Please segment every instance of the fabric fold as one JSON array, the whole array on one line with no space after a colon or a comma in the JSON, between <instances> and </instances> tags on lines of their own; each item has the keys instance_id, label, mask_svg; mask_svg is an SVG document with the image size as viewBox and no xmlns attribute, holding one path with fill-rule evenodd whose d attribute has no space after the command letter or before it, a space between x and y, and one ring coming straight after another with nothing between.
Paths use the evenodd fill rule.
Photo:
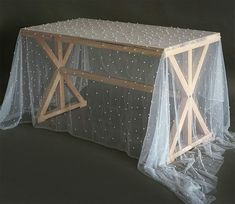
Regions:
<instances>
[{"instance_id":1,"label":"fabric fold","mask_svg":"<svg viewBox=\"0 0 235 204\"><path fill-rule=\"evenodd\" d=\"M7 89L3 103L0 109L0 129L7 129L15 127L20 123L31 122L35 127L58 131L68 132L72 135L127 152L130 157L139 158L138 169L143 173L166 186L177 195L180 199L186 203L204 204L214 202L217 179L216 175L223 163L223 154L225 150L235 148L235 134L229 132L230 123L229 102L226 76L221 42L210 43L207 50L202 47L187 52L179 53L172 58L166 55L166 51L160 58L153 56L145 56L141 54L89 47L77 44L73 49L64 69L72 68L74 72L79 71L86 74L99 76L103 75L110 79L120 79L127 83L138 83L153 86L153 93L136 90L132 88L121 88L115 85L102 83L102 80L83 79L82 77L68 76L69 85L60 83L59 87L64 89L65 94L61 96L55 91L48 106L48 112L53 111L58 107L74 104L79 97L78 92L87 102L87 106L69 111L39 123L37 119L45 93L50 85L50 81L56 68L35 39L19 34L17 42ZM169 162L170 152L179 151L186 147L190 139L186 130L190 128L189 121L191 115L192 143L200 139L208 133L212 133L213 137ZM200 68L200 57L207 51L198 80L190 77L189 71L196 75L198 67ZM52 39L46 41L52 52L58 51ZM191 90L190 85L195 79L196 83L192 94L185 91L185 87ZM179 77L180 73L176 71L179 66L184 78ZM63 45L62 50L66 50L71 45ZM185 112L186 105L193 113ZM182 130L174 133L173 128ZM60 101L64 97L64 105ZM192 55L192 62L188 59Z\"/></svg>"}]
</instances>

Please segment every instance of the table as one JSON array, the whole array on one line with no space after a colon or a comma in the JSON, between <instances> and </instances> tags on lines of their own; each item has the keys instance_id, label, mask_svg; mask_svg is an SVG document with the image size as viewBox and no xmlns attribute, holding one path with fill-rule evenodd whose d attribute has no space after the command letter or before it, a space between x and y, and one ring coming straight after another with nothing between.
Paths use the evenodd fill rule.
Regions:
<instances>
[{"instance_id":1,"label":"table","mask_svg":"<svg viewBox=\"0 0 235 204\"><path fill-rule=\"evenodd\" d=\"M135 82L135 81L122 79L113 77L109 77L94 73L66 68L66 64L75 45L78 44L102 49L106 49L124 52L135 53L159 57L163 55L168 58L173 67L175 73L187 97L186 99L182 100L179 108L180 118L178 124L174 123L171 128L171 137L168 162L172 162L176 158L192 148L212 137L212 133L207 126L193 97L196 85L197 85L209 45L220 40L219 33L196 31L145 25L128 23L113 22L109 21L86 19L77 19L68 21L29 27L21 30L22 35L35 39L44 51L55 67L55 71L47 90L45 90L44 96L37 118L38 124L48 119L72 110L85 107L87 103L68 77L68 75L72 75L89 79L130 89L134 89L151 93L153 90L153 85ZM205 136L195 141L192 141L192 131L193 115L195 115ZM188 70L187 76L184 75L177 61L175 56L187 52ZM187 123L187 138L185 138L187 145L183 148L176 151L177 142L183 129L184 123ZM77 99L77 103L65 105L64 82L66 84ZM47 112L48 107L51 101L52 97L57 90L60 96L60 106L53 111ZM195 73L192 73L193 51L200 47L204 48L199 59ZM54 41L56 48L54 52L47 43L48 39ZM158 36L160 32L163 36ZM59 85L59 90L56 89Z\"/></svg>"},{"instance_id":2,"label":"table","mask_svg":"<svg viewBox=\"0 0 235 204\"><path fill-rule=\"evenodd\" d=\"M217 181L216 175L223 162L223 154L226 149L235 148L235 136L227 130L230 126L229 101L222 47L219 33L177 28L79 18L65 21L24 28L20 30L16 45L9 82L5 97L0 110L0 129L12 128L23 122L29 122L38 127L60 132L68 132L74 136L86 139L109 147L124 151L130 156L138 159L138 169L152 178L165 185L174 192L182 200L187 203L210 203L216 198L209 193L214 191Z\"/></svg>"}]
</instances>

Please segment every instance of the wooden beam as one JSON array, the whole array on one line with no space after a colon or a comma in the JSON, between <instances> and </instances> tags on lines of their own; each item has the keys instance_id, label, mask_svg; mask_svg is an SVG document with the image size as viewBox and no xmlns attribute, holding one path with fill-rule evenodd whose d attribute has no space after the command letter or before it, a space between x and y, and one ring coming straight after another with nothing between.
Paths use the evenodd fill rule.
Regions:
<instances>
[{"instance_id":1,"label":"wooden beam","mask_svg":"<svg viewBox=\"0 0 235 204\"><path fill-rule=\"evenodd\" d=\"M190 99L189 103L188 112L188 117L187 115L188 119L188 123L187 132L188 134L187 143L189 146L192 142L192 137L193 127L192 129L193 123L193 119L192 108L192 104Z\"/></svg>"},{"instance_id":2,"label":"wooden beam","mask_svg":"<svg viewBox=\"0 0 235 204\"><path fill-rule=\"evenodd\" d=\"M143 91L147 92L152 93L153 89L153 86L151 85L140 83L135 82L116 78L114 78L107 76L100 75L93 73L79 70L75 69L67 68L62 68L61 70L64 74L77 76L100 82L108 84L115 85L122 87Z\"/></svg>"},{"instance_id":3,"label":"wooden beam","mask_svg":"<svg viewBox=\"0 0 235 204\"><path fill-rule=\"evenodd\" d=\"M191 144L180 150L174 154L170 155L168 158L167 164L171 163L172 162L178 157L191 149L202 143L207 142L210 140L213 140L214 138L212 134L213 133L209 133L209 134L204 136L201 138L197 140Z\"/></svg>"},{"instance_id":4,"label":"wooden beam","mask_svg":"<svg viewBox=\"0 0 235 204\"><path fill-rule=\"evenodd\" d=\"M56 38L57 48L57 55L60 66L62 64L63 56L63 50L62 41L60 39Z\"/></svg>"},{"instance_id":5,"label":"wooden beam","mask_svg":"<svg viewBox=\"0 0 235 204\"><path fill-rule=\"evenodd\" d=\"M64 83L64 77L62 74L60 77L59 89L60 101L60 106L62 110L65 106L65 98Z\"/></svg>"},{"instance_id":6,"label":"wooden beam","mask_svg":"<svg viewBox=\"0 0 235 204\"><path fill-rule=\"evenodd\" d=\"M192 121L193 120L192 113L192 104L191 100L189 100L188 115L188 123L187 132L188 136L187 139L187 143L189 146L192 142L192 124L193 126ZM188 53L188 84L190 96L188 97L192 97L192 68L193 65L192 60L192 50L189 50Z\"/></svg>"},{"instance_id":7,"label":"wooden beam","mask_svg":"<svg viewBox=\"0 0 235 204\"><path fill-rule=\"evenodd\" d=\"M205 123L205 122L202 116L201 115L200 111L198 109L197 105L193 99L191 100L192 102L192 107L195 114L198 120L198 121L202 128L205 134L209 134L210 132L206 124Z\"/></svg>"},{"instance_id":8,"label":"wooden beam","mask_svg":"<svg viewBox=\"0 0 235 204\"><path fill-rule=\"evenodd\" d=\"M177 125L176 126L176 131L172 131L174 132L172 133L176 132L175 133L173 136L173 140L171 144L170 145L170 151L169 151L170 153L168 154L172 155L174 152L178 139L179 139L182 128L187 114L189 102L189 100L188 98L184 107L181 115L180 116L179 124Z\"/></svg>"},{"instance_id":9,"label":"wooden beam","mask_svg":"<svg viewBox=\"0 0 235 204\"><path fill-rule=\"evenodd\" d=\"M187 95L190 95L189 91L189 87L188 86L187 81L186 81L184 76L175 58L175 56L169 56L169 59L177 76L178 76L178 80L179 79L182 86Z\"/></svg>"},{"instance_id":10,"label":"wooden beam","mask_svg":"<svg viewBox=\"0 0 235 204\"><path fill-rule=\"evenodd\" d=\"M41 46L48 56L49 58L56 67L59 68L60 66L59 62L56 56L53 52L49 46L46 42L45 39L41 38L42 37L37 37L36 40Z\"/></svg>"},{"instance_id":11,"label":"wooden beam","mask_svg":"<svg viewBox=\"0 0 235 204\"><path fill-rule=\"evenodd\" d=\"M181 118L183 112L187 101L189 99L186 97L182 98L182 97L178 100L180 100L180 102L178 106L177 107L177 116ZM170 137L169 144L171 145L173 142L174 137L177 131L178 123L177 124L178 120L176 120L176 116L175 118L172 123L174 123L171 126Z\"/></svg>"},{"instance_id":12,"label":"wooden beam","mask_svg":"<svg viewBox=\"0 0 235 204\"><path fill-rule=\"evenodd\" d=\"M62 61L61 65L63 68L66 64L72 51L74 47L74 44L73 43L69 43L69 45L67 49L64 57Z\"/></svg>"},{"instance_id":13,"label":"wooden beam","mask_svg":"<svg viewBox=\"0 0 235 204\"><path fill-rule=\"evenodd\" d=\"M48 108L50 102L54 94L58 84L60 80L60 73L57 71L55 71L55 73L53 75L49 85L44 93L43 99L42 99L40 108L39 108L37 117L39 118L40 117L45 114Z\"/></svg>"},{"instance_id":14,"label":"wooden beam","mask_svg":"<svg viewBox=\"0 0 235 204\"><path fill-rule=\"evenodd\" d=\"M84 99L80 94L76 88L68 77L69 76L64 76L64 78L66 82L68 87L75 96L80 103L83 107L87 105L86 99L85 101Z\"/></svg>"},{"instance_id":15,"label":"wooden beam","mask_svg":"<svg viewBox=\"0 0 235 204\"><path fill-rule=\"evenodd\" d=\"M58 109L50 111L46 114L42 115L39 117L38 118L38 123L40 123L46 121L48 119L64 113L75 109L83 107L81 103L73 103L75 104L70 104L66 105L63 109Z\"/></svg>"},{"instance_id":16,"label":"wooden beam","mask_svg":"<svg viewBox=\"0 0 235 204\"><path fill-rule=\"evenodd\" d=\"M45 38L50 38L57 37L61 39L61 41L70 43L77 44L94 47L97 48L108 49L118 51L126 52L144 54L142 55L157 56L161 56L164 50L165 49L160 48L156 48L143 46L139 46L131 44L123 43L118 43L106 41L101 41L90 39L83 38L79 37L62 35L58 34L54 34L46 32L35 31L27 29L28 28L24 28L22 29L21 30L21 34L25 36L34 38L38 37Z\"/></svg>"},{"instance_id":17,"label":"wooden beam","mask_svg":"<svg viewBox=\"0 0 235 204\"><path fill-rule=\"evenodd\" d=\"M192 90L193 92L197 83L197 81L199 77L199 75L201 71L203 63L205 59L206 54L208 50L209 44L208 44L204 46L199 62L196 70L196 73L195 73L192 85Z\"/></svg>"},{"instance_id":18,"label":"wooden beam","mask_svg":"<svg viewBox=\"0 0 235 204\"><path fill-rule=\"evenodd\" d=\"M191 96L192 94L192 74L193 76L192 71L192 64L193 66L192 57L192 50L189 50L188 53L188 87L190 91L189 90L190 94Z\"/></svg>"},{"instance_id":19,"label":"wooden beam","mask_svg":"<svg viewBox=\"0 0 235 204\"><path fill-rule=\"evenodd\" d=\"M215 33L215 34L210 35L206 37L187 42L188 43L183 46L181 44L168 48L165 49L165 55L163 56L167 57L181 53L185 52L189 50L192 50L196 48L205 46L206 45L220 41L220 37L221 38L219 33Z\"/></svg>"}]
</instances>

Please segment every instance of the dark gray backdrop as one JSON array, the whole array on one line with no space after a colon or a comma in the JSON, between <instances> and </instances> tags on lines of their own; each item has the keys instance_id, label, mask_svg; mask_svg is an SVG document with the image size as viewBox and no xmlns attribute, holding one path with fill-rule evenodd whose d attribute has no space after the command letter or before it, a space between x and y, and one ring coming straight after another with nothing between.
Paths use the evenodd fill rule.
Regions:
<instances>
[{"instance_id":1,"label":"dark gray backdrop","mask_svg":"<svg viewBox=\"0 0 235 204\"><path fill-rule=\"evenodd\" d=\"M58 0L0 0L0 104L4 95L8 80L15 43L19 29L23 27L61 20L80 17L97 18L129 22L168 26L175 26L185 28L199 29L203 30L216 31L221 33L227 73L229 85L231 112L235 112L235 108L232 106L235 96L235 37L235 0L145 0ZM231 121L235 121L233 116Z\"/></svg>"},{"instance_id":2,"label":"dark gray backdrop","mask_svg":"<svg viewBox=\"0 0 235 204\"><path fill-rule=\"evenodd\" d=\"M6 131L0 131L0 200L0 204L37 203L51 204L70 203L116 203L140 204L161 203L174 204L181 203L173 194L161 185L143 175L136 170L137 161L126 157L123 153L109 149L105 149L99 145L81 140L74 139L66 134L60 134L32 128L31 126L20 126L17 128ZM72 18L83 17L135 22L149 24L216 31L221 33L229 86L232 126L234 132L235 128L235 39L235 0L112 0L108 1L104 0L0 0L0 105L4 95L10 71L14 48L19 29L23 27ZM217 204L227 204L234 203L234 152L229 151L225 156L225 162L219 174L217 200ZM119 202L122 200L127 202Z\"/></svg>"}]
</instances>

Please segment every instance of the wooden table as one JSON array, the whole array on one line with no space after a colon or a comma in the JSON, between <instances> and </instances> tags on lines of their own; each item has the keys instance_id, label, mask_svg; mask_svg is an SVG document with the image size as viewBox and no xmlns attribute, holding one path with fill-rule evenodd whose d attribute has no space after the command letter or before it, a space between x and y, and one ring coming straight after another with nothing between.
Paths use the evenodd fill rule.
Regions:
<instances>
[{"instance_id":1,"label":"wooden table","mask_svg":"<svg viewBox=\"0 0 235 204\"><path fill-rule=\"evenodd\" d=\"M141 83L129 80L126 80L114 77L109 77L98 74L85 71L77 70L66 67L66 64L73 49L76 44L84 45L96 48L114 50L122 52L138 53L145 55L168 58L173 67L175 73L187 97L182 101L179 109L180 117L178 125L174 123L171 128L171 140L169 146L170 155L168 161L171 162L177 157L199 144L211 138L212 134L206 124L193 97L196 85L199 79L205 57L206 57L209 45L220 40L220 34L211 32L191 30L187 29L171 28L138 24L126 23L79 18L72 20L30 27L21 29L21 34L26 37L30 38L34 38L44 51L53 64L55 68L54 74L44 94L40 109L37 115L38 124L50 118L54 117L71 110L84 107L88 104L76 88L68 76L72 75L89 79L104 83L151 93L153 90L153 85ZM196 117L205 136L196 141L192 142L192 128L193 114ZM187 146L182 149L176 151L176 145L183 127L186 122L188 135L187 140ZM188 70L188 76L184 75L177 61L175 55L187 52ZM64 85L65 83L77 99L77 103L65 105L65 96ZM195 73L192 72L193 50L200 47L204 48L197 64L197 68ZM56 110L48 111L48 107L53 95L58 90L60 97L60 105ZM49 39L54 41L56 48L54 53L47 41Z\"/></svg>"}]
</instances>

